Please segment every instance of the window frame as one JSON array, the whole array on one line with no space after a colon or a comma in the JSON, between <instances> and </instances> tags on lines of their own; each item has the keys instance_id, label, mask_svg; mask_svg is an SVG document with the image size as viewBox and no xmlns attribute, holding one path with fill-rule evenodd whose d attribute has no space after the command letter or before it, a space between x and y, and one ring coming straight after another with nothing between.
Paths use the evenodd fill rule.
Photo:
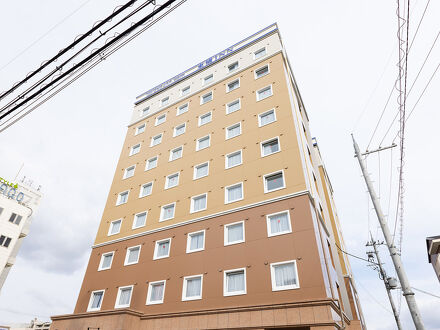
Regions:
<instances>
[{"instance_id":1,"label":"window frame","mask_svg":"<svg viewBox=\"0 0 440 330\"><path fill-rule=\"evenodd\" d=\"M128 201L130 190L128 190L118 193L117 201L116 202L116 206L124 205L124 204L128 203ZM125 193L127 193L127 200L123 203L121 203L121 199L120 196Z\"/></svg>"},{"instance_id":2,"label":"window frame","mask_svg":"<svg viewBox=\"0 0 440 330\"><path fill-rule=\"evenodd\" d=\"M239 98L227 103L225 108L226 114L227 115L238 111L241 110L241 99L239 96ZM232 111L228 111L229 108L231 104L236 102L237 101L238 101L239 107L237 110Z\"/></svg>"},{"instance_id":3,"label":"window frame","mask_svg":"<svg viewBox=\"0 0 440 330\"><path fill-rule=\"evenodd\" d=\"M202 229L204 230L201 230L193 232L187 234L187 243L186 252L187 254L201 251L205 250L206 236L206 229ZM192 250L190 249L191 243L191 235L200 234L198 233L203 233L203 247L201 248L196 249Z\"/></svg>"},{"instance_id":4,"label":"window frame","mask_svg":"<svg viewBox=\"0 0 440 330\"><path fill-rule=\"evenodd\" d=\"M191 93L191 85L188 85L180 89L180 96L182 97L187 95ZM184 93L184 89L185 90L188 89L188 92L186 93Z\"/></svg>"},{"instance_id":5,"label":"window frame","mask_svg":"<svg viewBox=\"0 0 440 330\"><path fill-rule=\"evenodd\" d=\"M137 164L135 164L130 166L126 168L125 167L123 178L123 180L133 177L135 173L136 165ZM127 173L129 169L133 169L133 174L131 176L127 176Z\"/></svg>"},{"instance_id":6,"label":"window frame","mask_svg":"<svg viewBox=\"0 0 440 330\"><path fill-rule=\"evenodd\" d=\"M167 221L173 219L174 219L175 215L176 207L176 202L174 202L172 203L166 204L161 206L161 209L159 222ZM173 205L173 216L170 218L164 219L164 208L169 206Z\"/></svg>"},{"instance_id":7,"label":"window frame","mask_svg":"<svg viewBox=\"0 0 440 330\"><path fill-rule=\"evenodd\" d=\"M234 72L235 71L239 69L240 67L239 61L237 60L232 63L228 65L227 66L228 73ZM232 66L235 66L236 64L236 67L231 69Z\"/></svg>"},{"instance_id":8,"label":"window frame","mask_svg":"<svg viewBox=\"0 0 440 330\"><path fill-rule=\"evenodd\" d=\"M204 94L200 96L200 105L203 105L208 103L212 101L213 99L213 90L211 90L211 91ZM203 100L205 96L209 95L210 93L211 95L211 99L208 101L204 102Z\"/></svg>"},{"instance_id":9,"label":"window frame","mask_svg":"<svg viewBox=\"0 0 440 330\"><path fill-rule=\"evenodd\" d=\"M141 185L139 194L139 198L143 198L151 195L153 191L154 181L150 181L150 182L145 183ZM148 185L151 184L151 191L150 193L146 195L142 195L143 190L144 186Z\"/></svg>"},{"instance_id":10,"label":"window frame","mask_svg":"<svg viewBox=\"0 0 440 330\"><path fill-rule=\"evenodd\" d=\"M243 200L244 198L244 188L243 181L226 186L225 187L225 204L228 204ZM228 201L228 189L235 186L239 186L237 185L241 185L242 196L241 199L234 200L232 201Z\"/></svg>"},{"instance_id":11,"label":"window frame","mask_svg":"<svg viewBox=\"0 0 440 330\"><path fill-rule=\"evenodd\" d=\"M186 103L181 105L177 107L176 112L176 116L179 116L189 111L189 102ZM183 112L180 112L180 109L181 111L183 107L184 108L185 106L187 110Z\"/></svg>"},{"instance_id":12,"label":"window frame","mask_svg":"<svg viewBox=\"0 0 440 330\"><path fill-rule=\"evenodd\" d=\"M162 143L163 135L163 133L159 133L161 134L158 134L154 136L151 137L150 146L151 147L157 146L158 145ZM160 136L160 142L156 144L153 144L154 140L158 137Z\"/></svg>"},{"instance_id":13,"label":"window frame","mask_svg":"<svg viewBox=\"0 0 440 330\"><path fill-rule=\"evenodd\" d=\"M196 151L200 151L208 148L211 146L211 138L210 140L211 135L209 134L204 136L203 136L197 139L196 142ZM205 138L208 138L209 141L208 146L201 149L200 149L199 145L199 141Z\"/></svg>"},{"instance_id":14,"label":"window frame","mask_svg":"<svg viewBox=\"0 0 440 330\"><path fill-rule=\"evenodd\" d=\"M148 287L147 296L146 305L150 305L161 304L164 302L165 291L166 287L166 280L162 280L158 281L148 282ZM153 285L157 284L159 283L163 283L163 290L162 299L159 301L151 301L151 297L152 291L151 289Z\"/></svg>"},{"instance_id":15,"label":"window frame","mask_svg":"<svg viewBox=\"0 0 440 330\"><path fill-rule=\"evenodd\" d=\"M137 154L140 153L141 147L141 143L138 143L136 144L131 147L130 148L129 156L132 156ZM137 152L133 152L136 147L138 147L138 151Z\"/></svg>"},{"instance_id":16,"label":"window frame","mask_svg":"<svg viewBox=\"0 0 440 330\"><path fill-rule=\"evenodd\" d=\"M263 65L260 67L254 70L254 79L256 80L265 76L269 74L270 74L270 68L268 63L264 65ZM257 71L261 70L262 69L264 68L267 67L267 72L264 74L260 76L257 75Z\"/></svg>"},{"instance_id":17,"label":"window frame","mask_svg":"<svg viewBox=\"0 0 440 330\"><path fill-rule=\"evenodd\" d=\"M237 79L234 79L230 81L225 84L226 86L226 93L232 92L233 91L241 87L241 85L240 78L235 78ZM238 82L238 87L231 89L229 87L230 83L231 84L237 82Z\"/></svg>"},{"instance_id":18,"label":"window frame","mask_svg":"<svg viewBox=\"0 0 440 330\"><path fill-rule=\"evenodd\" d=\"M182 145L180 146L179 146L175 148L170 150L169 158L169 162L175 161L183 157L183 145ZM181 149L181 153L180 157L173 159L172 160L173 152L174 152L178 150L179 149Z\"/></svg>"},{"instance_id":19,"label":"window frame","mask_svg":"<svg viewBox=\"0 0 440 330\"><path fill-rule=\"evenodd\" d=\"M159 155L155 155L157 156L154 156L146 160L145 172L146 171L148 171L153 169L157 167L158 166L157 162L158 164ZM148 165L150 161L154 159L155 157L156 159L156 165L154 167L148 168Z\"/></svg>"},{"instance_id":20,"label":"window frame","mask_svg":"<svg viewBox=\"0 0 440 330\"><path fill-rule=\"evenodd\" d=\"M105 294L105 289L101 289L99 290L95 290L91 292L87 309L87 312L100 311L102 306L102 304ZM102 292L102 296L100 304L100 306L96 308L92 308L91 306L92 306L94 294L98 292Z\"/></svg>"},{"instance_id":21,"label":"window frame","mask_svg":"<svg viewBox=\"0 0 440 330\"><path fill-rule=\"evenodd\" d=\"M153 126L158 126L166 122L166 119L167 115L168 114L164 113L159 115L155 118L155 125ZM162 118L164 118L162 122L159 123L160 118L164 117Z\"/></svg>"},{"instance_id":22,"label":"window frame","mask_svg":"<svg viewBox=\"0 0 440 330\"><path fill-rule=\"evenodd\" d=\"M297 264L296 260L287 260L289 261L284 261L280 262L270 263L271 283L272 287L272 291L280 291L298 289L300 288ZM276 283L275 274L275 267L279 265L288 264L293 262L295 273L297 285L292 285L280 287L277 287Z\"/></svg>"},{"instance_id":23,"label":"window frame","mask_svg":"<svg viewBox=\"0 0 440 330\"><path fill-rule=\"evenodd\" d=\"M224 274L223 279L223 296L232 296L243 295L247 294L247 288L246 267L242 267L244 268L240 268L228 270L224 270L223 273ZM242 291L228 292L227 289L227 274L230 273L238 272L239 271L243 271L244 275L244 290Z\"/></svg>"},{"instance_id":24,"label":"window frame","mask_svg":"<svg viewBox=\"0 0 440 330\"><path fill-rule=\"evenodd\" d=\"M194 166L193 175L193 180L197 180L207 176L209 175L209 165L210 161L206 161L206 162L201 163ZM207 174L199 177L196 177L197 169L199 167L203 165L205 165L206 164L208 168Z\"/></svg>"},{"instance_id":25,"label":"window frame","mask_svg":"<svg viewBox=\"0 0 440 330\"><path fill-rule=\"evenodd\" d=\"M159 240L156 241L155 244L153 258L153 260L157 260L167 258L171 257L170 256L171 246L172 242L172 238L170 237L171 238L167 238ZM167 255L161 256L157 256L158 248L159 244L167 241L169 242L169 246Z\"/></svg>"},{"instance_id":26,"label":"window frame","mask_svg":"<svg viewBox=\"0 0 440 330\"><path fill-rule=\"evenodd\" d=\"M107 235L107 236L111 236L119 234L121 230L122 226L123 219L121 218L119 219L117 219L110 222L109 229ZM113 223L117 222L120 221L120 224L119 231L115 233L112 233L112 231Z\"/></svg>"},{"instance_id":27,"label":"window frame","mask_svg":"<svg viewBox=\"0 0 440 330\"><path fill-rule=\"evenodd\" d=\"M195 213L203 211L207 209L208 201L208 192L204 193L194 196L191 197L190 208L190 214ZM194 208L195 201L194 200L195 198L202 197L200 196L205 196L206 199L205 208L195 211Z\"/></svg>"},{"instance_id":28,"label":"window frame","mask_svg":"<svg viewBox=\"0 0 440 330\"><path fill-rule=\"evenodd\" d=\"M146 225L148 214L148 210L144 210L146 211L142 211L135 214L133 220L132 229L139 229L137 228L145 227ZM145 213L145 223L143 225L139 226L135 226L137 218L137 216L142 214Z\"/></svg>"},{"instance_id":29,"label":"window frame","mask_svg":"<svg viewBox=\"0 0 440 330\"><path fill-rule=\"evenodd\" d=\"M141 134L145 132L146 128L146 123L144 123L136 127L135 134L135 136ZM144 130L140 132L140 129L142 129Z\"/></svg>"},{"instance_id":30,"label":"window frame","mask_svg":"<svg viewBox=\"0 0 440 330\"><path fill-rule=\"evenodd\" d=\"M264 193L268 193L277 191L286 188L286 185L284 171L282 168L282 170L274 171L274 172L263 175ZM271 190L268 190L267 187L266 181L266 177L278 174L281 173L282 173L283 182L283 186L282 187Z\"/></svg>"},{"instance_id":31,"label":"window frame","mask_svg":"<svg viewBox=\"0 0 440 330\"><path fill-rule=\"evenodd\" d=\"M227 127L226 126L225 133L225 140L227 140L240 136L242 133L242 121L235 123ZM230 137L228 136L229 130L229 129L234 128L236 128L233 126L237 126L238 124L240 133L234 136Z\"/></svg>"},{"instance_id":32,"label":"window frame","mask_svg":"<svg viewBox=\"0 0 440 330\"><path fill-rule=\"evenodd\" d=\"M201 85L206 86L210 84L214 81L214 74L212 73L208 74L207 76L203 77L203 84ZM207 82L207 79L209 79L211 80Z\"/></svg>"},{"instance_id":33,"label":"window frame","mask_svg":"<svg viewBox=\"0 0 440 330\"><path fill-rule=\"evenodd\" d=\"M239 149L239 150L234 151L225 155L225 169L228 169L233 168L239 166L243 164L243 149ZM229 166L228 165L228 157L233 155L237 153L240 153L241 155L241 159L240 163L235 165Z\"/></svg>"},{"instance_id":34,"label":"window frame","mask_svg":"<svg viewBox=\"0 0 440 330\"><path fill-rule=\"evenodd\" d=\"M115 303L115 307L113 308L125 308L130 307L131 301L132 298L134 285L127 285L129 286L124 286L118 287L118 291ZM127 289L125 288L130 288L130 297L128 305L120 305L119 302L120 296L122 289Z\"/></svg>"},{"instance_id":35,"label":"window frame","mask_svg":"<svg viewBox=\"0 0 440 330\"><path fill-rule=\"evenodd\" d=\"M258 114L258 125L259 127L263 127L271 124L277 121L276 110L277 109L273 108L262 113ZM264 124L262 124L261 119L261 117L271 112L273 111L274 115L274 120L268 123Z\"/></svg>"},{"instance_id":36,"label":"window frame","mask_svg":"<svg viewBox=\"0 0 440 330\"><path fill-rule=\"evenodd\" d=\"M224 246L226 246L244 243L245 241L245 221L243 220L235 222L231 223L229 223L224 225ZM241 222L243 229L243 236L242 240L239 240L231 242L228 241L229 235L227 228L234 225L240 224Z\"/></svg>"},{"instance_id":37,"label":"window frame","mask_svg":"<svg viewBox=\"0 0 440 330\"><path fill-rule=\"evenodd\" d=\"M180 182L180 171L174 173L172 173L166 176L165 181L164 191L165 190L170 189L178 186ZM170 187L169 184L169 177L174 176L177 175L177 184L173 186Z\"/></svg>"},{"instance_id":38,"label":"window frame","mask_svg":"<svg viewBox=\"0 0 440 330\"><path fill-rule=\"evenodd\" d=\"M150 110L150 106L147 106L141 110L140 117L143 117L149 115Z\"/></svg>"},{"instance_id":39,"label":"window frame","mask_svg":"<svg viewBox=\"0 0 440 330\"><path fill-rule=\"evenodd\" d=\"M281 211L269 214L266 215L267 230L268 236L269 237L277 236L287 234L292 233L292 226L290 214L289 210L284 210L282 211ZM287 217L289 226L289 230L287 231L280 232L276 233L272 233L271 229L270 218L270 217L275 216L280 214L287 214Z\"/></svg>"},{"instance_id":40,"label":"window frame","mask_svg":"<svg viewBox=\"0 0 440 330\"><path fill-rule=\"evenodd\" d=\"M272 84L265 86L261 88L256 91L256 101L258 102L266 99L272 96L273 96L274 92L273 94L273 88ZM264 90L266 89L269 88L271 92L271 94L270 95L263 98L261 98L259 97L259 93Z\"/></svg>"},{"instance_id":41,"label":"window frame","mask_svg":"<svg viewBox=\"0 0 440 330\"><path fill-rule=\"evenodd\" d=\"M160 104L160 108L165 107L168 105L169 105L170 99L170 97L169 96L165 96L165 97L161 99Z\"/></svg>"},{"instance_id":42,"label":"window frame","mask_svg":"<svg viewBox=\"0 0 440 330\"><path fill-rule=\"evenodd\" d=\"M127 246L126 255L124 261L124 266L128 266L130 265L137 264L138 263L140 258L141 248L142 244L134 246L128 247ZM137 259L135 262L128 262L129 257L130 253L129 252L133 249L137 249L135 248L139 248L139 251Z\"/></svg>"},{"instance_id":43,"label":"window frame","mask_svg":"<svg viewBox=\"0 0 440 330\"><path fill-rule=\"evenodd\" d=\"M197 274L199 275L194 275L186 276L183 278L182 295L182 301L188 301L197 300L201 300L203 296L203 274ZM200 285L200 296L186 297L187 281L189 279L195 278L198 278L200 277L201 278Z\"/></svg>"},{"instance_id":44,"label":"window frame","mask_svg":"<svg viewBox=\"0 0 440 330\"><path fill-rule=\"evenodd\" d=\"M260 59L261 58L267 55L267 48L265 47L263 47L253 52L253 56L254 60ZM257 53L263 50L264 50L264 54L257 57L257 56L256 52Z\"/></svg>"},{"instance_id":45,"label":"window frame","mask_svg":"<svg viewBox=\"0 0 440 330\"><path fill-rule=\"evenodd\" d=\"M207 112L198 116L198 127L199 127L209 124L211 121L212 123L212 111L208 111L210 112ZM202 117L207 116L209 115L210 119L209 121L205 123L201 123L202 119Z\"/></svg>"},{"instance_id":46,"label":"window frame","mask_svg":"<svg viewBox=\"0 0 440 330\"><path fill-rule=\"evenodd\" d=\"M114 257L115 251L110 251L108 252L102 253L101 256L100 261L98 267L98 271L102 271L111 269L112 264ZM104 257L108 255L112 255L112 258L109 267L105 268L103 268Z\"/></svg>"},{"instance_id":47,"label":"window frame","mask_svg":"<svg viewBox=\"0 0 440 330\"><path fill-rule=\"evenodd\" d=\"M279 135L275 137L260 142L260 149L261 157L265 157L281 152L281 148ZM266 155L264 153L264 144L270 143L271 142L275 140L279 141L278 142L278 151L272 152Z\"/></svg>"},{"instance_id":48,"label":"window frame","mask_svg":"<svg viewBox=\"0 0 440 330\"><path fill-rule=\"evenodd\" d=\"M173 137L177 137L182 135L186 133L186 122L183 123L178 125L176 125L173 129ZM183 126L183 133L177 134L177 129L181 127Z\"/></svg>"}]
</instances>

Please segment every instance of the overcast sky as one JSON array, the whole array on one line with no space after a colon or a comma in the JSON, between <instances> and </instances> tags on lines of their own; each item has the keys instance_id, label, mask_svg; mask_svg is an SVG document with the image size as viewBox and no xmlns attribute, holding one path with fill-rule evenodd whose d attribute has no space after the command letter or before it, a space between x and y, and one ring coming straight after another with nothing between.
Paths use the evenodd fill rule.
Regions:
<instances>
[{"instance_id":1,"label":"overcast sky","mask_svg":"<svg viewBox=\"0 0 440 330\"><path fill-rule=\"evenodd\" d=\"M23 174L42 185L44 196L27 237L0 295L0 323L25 322L34 317L48 319L50 315L72 313L121 149L135 98L139 94L266 26L277 22L310 118L312 134L316 136L332 183L347 250L364 258L369 229L376 236L377 223L366 193L366 188L353 152L350 134L353 130L361 148L365 151L397 74L396 2L383 0L291 1L216 1L190 0L178 9L23 120L0 134L1 177L13 179L23 162ZM440 141L439 118L439 99L440 77L436 76L420 101L406 127L404 215L402 257L412 286L440 296L440 285L427 258L425 237L440 234L438 204L440 179L436 172L440 159L436 144ZM106 0L33 0L4 2L0 14L1 45L0 60L0 71L0 90L5 90L73 40L76 35L89 29L94 22L108 15L122 1ZM367 325L370 329L396 329L383 285L376 273L361 260L350 259ZM392 227L395 218L398 151L396 147L392 153L387 151L368 157L368 166L380 194L382 205ZM412 83L440 28L440 1L431 1L410 53L408 63L408 85ZM440 329L439 299L416 291L416 298L427 329ZM440 45L436 45L408 99L408 111L413 106L440 59ZM376 149L397 109L397 98L393 96L369 149ZM413 36L427 0L411 1L410 35ZM401 317L405 330L413 327L404 299L401 301ZM383 246L380 250L388 273L394 274L387 250ZM12 63L8 62L49 31L51 31ZM390 145L397 130L394 126L382 146ZM390 176L393 197L389 200Z\"/></svg>"}]
</instances>

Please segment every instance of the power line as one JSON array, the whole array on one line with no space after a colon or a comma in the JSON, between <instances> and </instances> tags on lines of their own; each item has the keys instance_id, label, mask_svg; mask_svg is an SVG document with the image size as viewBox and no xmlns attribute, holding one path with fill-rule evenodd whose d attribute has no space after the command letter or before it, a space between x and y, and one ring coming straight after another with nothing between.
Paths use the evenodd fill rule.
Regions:
<instances>
[{"instance_id":1,"label":"power line","mask_svg":"<svg viewBox=\"0 0 440 330\"><path fill-rule=\"evenodd\" d=\"M433 297L438 298L440 299L440 296L436 295L420 289L418 289L414 287L411 288L422 293L429 295Z\"/></svg>"}]
</instances>

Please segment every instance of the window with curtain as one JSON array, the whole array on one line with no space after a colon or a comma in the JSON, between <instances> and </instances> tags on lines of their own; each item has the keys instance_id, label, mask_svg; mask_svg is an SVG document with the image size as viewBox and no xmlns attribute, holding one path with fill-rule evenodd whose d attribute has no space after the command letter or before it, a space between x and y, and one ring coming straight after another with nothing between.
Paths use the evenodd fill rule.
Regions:
<instances>
[{"instance_id":1,"label":"window with curtain","mask_svg":"<svg viewBox=\"0 0 440 330\"><path fill-rule=\"evenodd\" d=\"M155 259L167 257L169 256L170 246L170 239L166 239L168 240L165 240L157 242L156 243Z\"/></svg>"},{"instance_id":2,"label":"window with curtain","mask_svg":"<svg viewBox=\"0 0 440 330\"><path fill-rule=\"evenodd\" d=\"M162 134L160 134L152 138L151 145L151 146L155 146L161 143L162 139Z\"/></svg>"},{"instance_id":3,"label":"window with curtain","mask_svg":"<svg viewBox=\"0 0 440 330\"><path fill-rule=\"evenodd\" d=\"M140 197L144 197L150 195L152 192L152 185L153 185L151 181L150 183L149 183L142 185L141 190L141 192Z\"/></svg>"},{"instance_id":4,"label":"window with curtain","mask_svg":"<svg viewBox=\"0 0 440 330\"><path fill-rule=\"evenodd\" d=\"M291 226L288 211L280 213L277 214L267 216L268 221L269 235L269 236L274 235L276 235L286 233L290 233L291 231Z\"/></svg>"},{"instance_id":5,"label":"window with curtain","mask_svg":"<svg viewBox=\"0 0 440 330\"><path fill-rule=\"evenodd\" d=\"M170 161L172 161L178 159L182 157L183 149L183 147L179 147L177 148L172 150L170 156Z\"/></svg>"},{"instance_id":6,"label":"window with curtain","mask_svg":"<svg viewBox=\"0 0 440 330\"><path fill-rule=\"evenodd\" d=\"M178 136L183 134L185 133L186 125L185 123L175 127L174 136Z\"/></svg>"},{"instance_id":7,"label":"window with curtain","mask_svg":"<svg viewBox=\"0 0 440 330\"><path fill-rule=\"evenodd\" d=\"M130 156L135 154L139 153L140 149L140 144L136 144L138 145L133 146L130 151Z\"/></svg>"},{"instance_id":8,"label":"window with curtain","mask_svg":"<svg viewBox=\"0 0 440 330\"><path fill-rule=\"evenodd\" d=\"M260 127L263 126L264 126L273 122L276 120L275 110L271 110L259 115L259 123Z\"/></svg>"},{"instance_id":9,"label":"window with curtain","mask_svg":"<svg viewBox=\"0 0 440 330\"><path fill-rule=\"evenodd\" d=\"M99 270L103 270L108 269L111 267L113 256L113 252L111 253L103 254L101 258L101 264Z\"/></svg>"},{"instance_id":10,"label":"window with curtain","mask_svg":"<svg viewBox=\"0 0 440 330\"><path fill-rule=\"evenodd\" d=\"M240 165L242 162L242 154L241 150L228 155L227 154L226 163L226 168L229 168Z\"/></svg>"},{"instance_id":11,"label":"window with curtain","mask_svg":"<svg viewBox=\"0 0 440 330\"><path fill-rule=\"evenodd\" d=\"M212 100L213 99L213 95L212 92L210 92L202 96L201 104L204 104Z\"/></svg>"},{"instance_id":12,"label":"window with curtain","mask_svg":"<svg viewBox=\"0 0 440 330\"><path fill-rule=\"evenodd\" d=\"M239 79L237 79L227 84L227 91L229 92L236 89L240 87L240 83Z\"/></svg>"},{"instance_id":13,"label":"window with curtain","mask_svg":"<svg viewBox=\"0 0 440 330\"><path fill-rule=\"evenodd\" d=\"M283 174L284 173L281 172L277 173L265 176L266 192L268 192L279 189L284 188L284 181Z\"/></svg>"},{"instance_id":14,"label":"window with curtain","mask_svg":"<svg viewBox=\"0 0 440 330\"><path fill-rule=\"evenodd\" d=\"M226 245L244 242L244 222L240 222L238 223L230 224L225 226L225 243Z\"/></svg>"},{"instance_id":15,"label":"window with curtain","mask_svg":"<svg viewBox=\"0 0 440 330\"><path fill-rule=\"evenodd\" d=\"M213 80L213 74L211 74L209 75L204 78L204 83L205 85L211 83Z\"/></svg>"},{"instance_id":16,"label":"window with curtain","mask_svg":"<svg viewBox=\"0 0 440 330\"><path fill-rule=\"evenodd\" d=\"M152 158L147 161L147 168L145 169L149 170L153 168L157 167L157 162L158 158L157 156Z\"/></svg>"},{"instance_id":17,"label":"window with curtain","mask_svg":"<svg viewBox=\"0 0 440 330\"><path fill-rule=\"evenodd\" d=\"M179 173L177 173L168 176L166 182L166 188L171 188L177 186L179 182Z\"/></svg>"},{"instance_id":18,"label":"window with curtain","mask_svg":"<svg viewBox=\"0 0 440 330\"><path fill-rule=\"evenodd\" d=\"M89 310L98 310L101 308L104 291L94 291L93 293L92 291L91 301L89 306Z\"/></svg>"},{"instance_id":19,"label":"window with curtain","mask_svg":"<svg viewBox=\"0 0 440 330\"><path fill-rule=\"evenodd\" d=\"M211 122L212 118L212 113L210 112L205 114L204 114L199 117L199 126L201 126L210 122Z\"/></svg>"},{"instance_id":20,"label":"window with curtain","mask_svg":"<svg viewBox=\"0 0 440 330\"><path fill-rule=\"evenodd\" d=\"M208 162L206 163L195 166L194 175L194 179L197 179L208 175L209 169L209 167Z\"/></svg>"},{"instance_id":21,"label":"window with curtain","mask_svg":"<svg viewBox=\"0 0 440 330\"><path fill-rule=\"evenodd\" d=\"M184 300L198 299L201 298L201 293L202 279L201 275L196 277L186 278L183 280L185 281L184 288Z\"/></svg>"},{"instance_id":22,"label":"window with curtain","mask_svg":"<svg viewBox=\"0 0 440 330\"><path fill-rule=\"evenodd\" d=\"M136 133L135 133L136 135L139 134L143 133L145 130L146 125L144 124L141 125L136 128Z\"/></svg>"},{"instance_id":23,"label":"window with curtain","mask_svg":"<svg viewBox=\"0 0 440 330\"><path fill-rule=\"evenodd\" d=\"M128 193L129 195L128 191L126 192L124 192L119 194L118 203L117 203L118 205L126 203L128 199Z\"/></svg>"},{"instance_id":24,"label":"window with curtain","mask_svg":"<svg viewBox=\"0 0 440 330\"><path fill-rule=\"evenodd\" d=\"M146 222L147 212L141 212L143 213L136 214L135 217L135 222L133 227L136 228L138 228L144 226Z\"/></svg>"},{"instance_id":25,"label":"window with curtain","mask_svg":"<svg viewBox=\"0 0 440 330\"><path fill-rule=\"evenodd\" d=\"M273 290L281 290L297 288L298 284L296 265L295 261L290 262L286 262L282 263L271 264L272 276L272 282Z\"/></svg>"},{"instance_id":26,"label":"window with curtain","mask_svg":"<svg viewBox=\"0 0 440 330\"><path fill-rule=\"evenodd\" d=\"M162 99L161 102L161 106L165 106L168 105L169 101L169 97L166 97Z\"/></svg>"},{"instance_id":27,"label":"window with curtain","mask_svg":"<svg viewBox=\"0 0 440 330\"><path fill-rule=\"evenodd\" d=\"M178 106L177 115L180 115L188 111L188 103L187 103L183 105L182 104L179 108ZM189 85L188 87L188 94L189 92ZM182 91L183 93L183 90Z\"/></svg>"},{"instance_id":28,"label":"window with curtain","mask_svg":"<svg viewBox=\"0 0 440 330\"><path fill-rule=\"evenodd\" d=\"M153 304L162 303L164 299L165 281L161 281L159 282L154 282L150 283L149 288L148 304Z\"/></svg>"},{"instance_id":29,"label":"window with curtain","mask_svg":"<svg viewBox=\"0 0 440 330\"><path fill-rule=\"evenodd\" d=\"M203 195L197 196L192 198L192 212L195 212L200 211L206 209L207 205L207 195L205 194Z\"/></svg>"},{"instance_id":30,"label":"window with curtain","mask_svg":"<svg viewBox=\"0 0 440 330\"><path fill-rule=\"evenodd\" d=\"M166 114L164 114L162 115L157 117L156 120L156 126L161 124L165 122L166 120Z\"/></svg>"},{"instance_id":31,"label":"window with curtain","mask_svg":"<svg viewBox=\"0 0 440 330\"><path fill-rule=\"evenodd\" d=\"M205 231L199 231L201 232L197 232L188 234L188 239L187 252L192 252L199 251L204 249Z\"/></svg>"},{"instance_id":32,"label":"window with curtain","mask_svg":"<svg viewBox=\"0 0 440 330\"><path fill-rule=\"evenodd\" d=\"M245 276L245 270L243 269L239 269L241 270L225 271L225 282L224 295L233 295L242 294L246 293Z\"/></svg>"},{"instance_id":33,"label":"window with curtain","mask_svg":"<svg viewBox=\"0 0 440 330\"><path fill-rule=\"evenodd\" d=\"M163 220L167 220L172 218L174 217L175 205L173 204L169 204L171 205L163 206L162 209L162 215L161 219Z\"/></svg>"},{"instance_id":34,"label":"window with curtain","mask_svg":"<svg viewBox=\"0 0 440 330\"><path fill-rule=\"evenodd\" d=\"M119 288L119 296L118 303L116 307L128 307L130 304L131 297L132 291L132 287L122 287L124 288Z\"/></svg>"},{"instance_id":35,"label":"window with curtain","mask_svg":"<svg viewBox=\"0 0 440 330\"><path fill-rule=\"evenodd\" d=\"M124 178L129 178L133 176L134 176L135 170L135 166L132 166L126 169L124 174Z\"/></svg>"},{"instance_id":36,"label":"window with curtain","mask_svg":"<svg viewBox=\"0 0 440 330\"><path fill-rule=\"evenodd\" d=\"M272 95L272 86L268 86L258 91L257 92L257 101L262 100Z\"/></svg>"},{"instance_id":37,"label":"window with curtain","mask_svg":"<svg viewBox=\"0 0 440 330\"><path fill-rule=\"evenodd\" d=\"M241 123L237 123L227 128L226 133L226 139L229 139L237 136L241 134Z\"/></svg>"},{"instance_id":38,"label":"window with curtain","mask_svg":"<svg viewBox=\"0 0 440 330\"><path fill-rule=\"evenodd\" d=\"M126 260L125 264L127 265L137 263L139 258L140 248L138 245L137 247L133 247L129 248L128 247Z\"/></svg>"},{"instance_id":39,"label":"window with curtain","mask_svg":"<svg viewBox=\"0 0 440 330\"><path fill-rule=\"evenodd\" d=\"M208 136L201 138L197 141L197 150L201 150L206 148L210 146L210 137Z\"/></svg>"},{"instance_id":40,"label":"window with curtain","mask_svg":"<svg viewBox=\"0 0 440 330\"><path fill-rule=\"evenodd\" d=\"M280 150L279 146L279 142L278 138L276 138L269 141L262 143L262 156L266 156L279 151Z\"/></svg>"},{"instance_id":41,"label":"window with curtain","mask_svg":"<svg viewBox=\"0 0 440 330\"><path fill-rule=\"evenodd\" d=\"M144 108L141 113L141 116L145 116L149 114L150 110L150 109L149 105L148 107Z\"/></svg>"},{"instance_id":42,"label":"window with curtain","mask_svg":"<svg viewBox=\"0 0 440 330\"><path fill-rule=\"evenodd\" d=\"M183 96L184 96L190 93L190 86L188 86L183 88L182 87L181 94Z\"/></svg>"},{"instance_id":43,"label":"window with curtain","mask_svg":"<svg viewBox=\"0 0 440 330\"><path fill-rule=\"evenodd\" d=\"M243 199L243 193L242 184L240 183L226 188L226 195L227 199L226 202L228 203Z\"/></svg>"},{"instance_id":44,"label":"window with curtain","mask_svg":"<svg viewBox=\"0 0 440 330\"><path fill-rule=\"evenodd\" d=\"M240 109L240 99L238 99L234 101L227 104L226 109L226 113L228 114L236 111Z\"/></svg>"},{"instance_id":45,"label":"window with curtain","mask_svg":"<svg viewBox=\"0 0 440 330\"><path fill-rule=\"evenodd\" d=\"M229 65L228 67L228 71L230 72L236 70L239 66L238 60L237 62L235 62Z\"/></svg>"},{"instance_id":46,"label":"window with curtain","mask_svg":"<svg viewBox=\"0 0 440 330\"><path fill-rule=\"evenodd\" d=\"M263 49L260 49L254 52L254 58L257 59L258 59L264 56L265 54L266 56L266 48L261 48Z\"/></svg>"},{"instance_id":47,"label":"window with curtain","mask_svg":"<svg viewBox=\"0 0 440 330\"><path fill-rule=\"evenodd\" d=\"M120 232L120 231L122 220L118 220L111 222L109 234L110 235L116 234Z\"/></svg>"},{"instance_id":48,"label":"window with curtain","mask_svg":"<svg viewBox=\"0 0 440 330\"><path fill-rule=\"evenodd\" d=\"M269 73L269 69L268 65L265 66L256 70L255 73L255 77L258 78L259 78L268 74Z\"/></svg>"}]
</instances>

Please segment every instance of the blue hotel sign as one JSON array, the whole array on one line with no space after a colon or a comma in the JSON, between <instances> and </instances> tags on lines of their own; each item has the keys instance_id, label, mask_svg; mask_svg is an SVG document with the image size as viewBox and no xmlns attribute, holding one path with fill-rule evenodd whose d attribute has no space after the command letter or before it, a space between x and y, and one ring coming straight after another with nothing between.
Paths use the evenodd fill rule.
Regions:
<instances>
[{"instance_id":1,"label":"blue hotel sign","mask_svg":"<svg viewBox=\"0 0 440 330\"><path fill-rule=\"evenodd\" d=\"M171 86L180 81L213 64L223 58L232 54L254 42L278 30L275 23L252 35L239 42L212 56L198 64L168 80L143 93L136 98L138 100L135 102L135 106L140 103L164 89ZM269 31L261 35L260 34L265 31ZM274 29L270 28L274 27Z\"/></svg>"},{"instance_id":2,"label":"blue hotel sign","mask_svg":"<svg viewBox=\"0 0 440 330\"><path fill-rule=\"evenodd\" d=\"M17 191L18 185L8 181L0 177L0 194L2 194L8 198L17 200L17 202L22 202L24 198L24 193L22 192L17 193Z\"/></svg>"}]
</instances>

